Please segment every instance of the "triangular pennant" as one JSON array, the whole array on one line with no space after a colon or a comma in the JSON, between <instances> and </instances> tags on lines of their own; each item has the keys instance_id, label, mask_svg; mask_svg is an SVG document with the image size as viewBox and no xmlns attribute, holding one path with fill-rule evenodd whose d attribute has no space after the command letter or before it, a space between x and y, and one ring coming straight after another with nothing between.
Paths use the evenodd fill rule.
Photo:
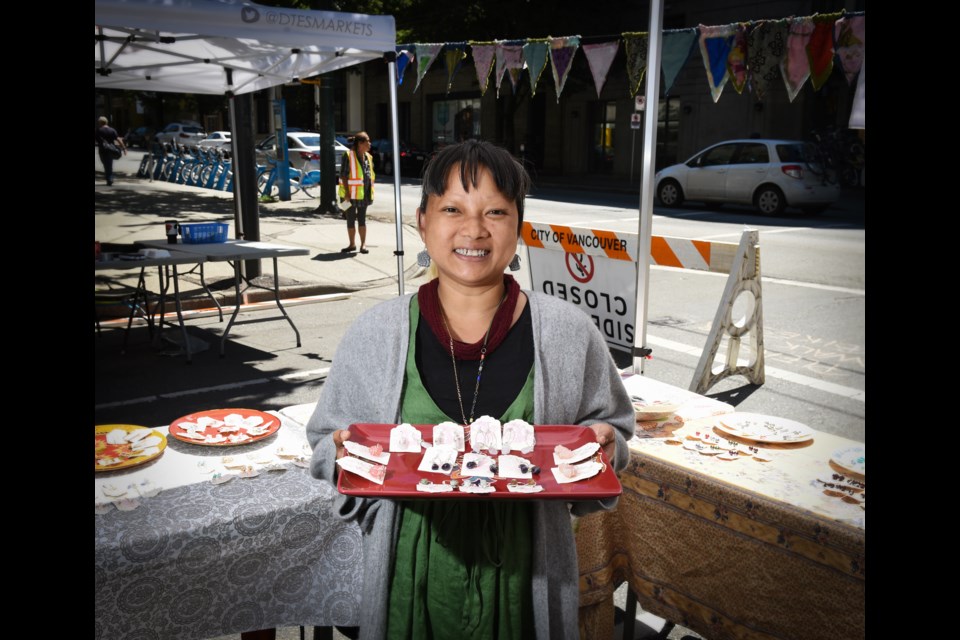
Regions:
<instances>
[{"instance_id":1,"label":"triangular pennant","mask_svg":"<svg viewBox=\"0 0 960 640\"><path fill-rule=\"evenodd\" d=\"M404 73L409 64L413 60L414 54L408 50L402 49L397 52L396 68L397 80L397 86L402 85Z\"/></svg>"},{"instance_id":2,"label":"triangular pennant","mask_svg":"<svg viewBox=\"0 0 960 640\"><path fill-rule=\"evenodd\" d=\"M747 40L747 33L749 27L747 23L741 23L737 26L731 48L727 58L727 68L730 82L738 94L742 94L743 89L746 84L748 79L747 62L748 57Z\"/></svg>"},{"instance_id":3,"label":"triangular pennant","mask_svg":"<svg viewBox=\"0 0 960 640\"><path fill-rule=\"evenodd\" d=\"M819 14L812 17L814 29L807 46L807 53L811 73L810 78L813 89L817 91L826 83L833 70L835 53L833 35L836 21L841 17L843 13L834 13L832 14Z\"/></svg>"},{"instance_id":4,"label":"triangular pennant","mask_svg":"<svg viewBox=\"0 0 960 640\"><path fill-rule=\"evenodd\" d=\"M628 87L631 97L635 96L643 79L647 66L649 34L645 32L640 33L623 33L624 44L627 63L626 64L629 83Z\"/></svg>"},{"instance_id":5,"label":"triangular pennant","mask_svg":"<svg viewBox=\"0 0 960 640\"><path fill-rule=\"evenodd\" d=\"M855 94L848 125L852 129L865 129L865 59L862 59L860 67Z\"/></svg>"},{"instance_id":6,"label":"triangular pennant","mask_svg":"<svg viewBox=\"0 0 960 640\"><path fill-rule=\"evenodd\" d=\"M497 76L497 96L499 99L501 81L504 71L509 75L514 92L516 92L516 87L519 77L524 65L523 56L523 44L508 44L498 43L496 54Z\"/></svg>"},{"instance_id":7,"label":"triangular pennant","mask_svg":"<svg viewBox=\"0 0 960 640\"><path fill-rule=\"evenodd\" d=\"M663 32L662 43L662 65L664 88L664 94L668 94L679 72L683 68L693 49L697 36L697 30L693 28Z\"/></svg>"},{"instance_id":8,"label":"triangular pennant","mask_svg":"<svg viewBox=\"0 0 960 640\"><path fill-rule=\"evenodd\" d=\"M489 77L493 67L493 63L497 44L492 42L488 43L470 42L472 54L482 97L489 86Z\"/></svg>"},{"instance_id":9,"label":"triangular pennant","mask_svg":"<svg viewBox=\"0 0 960 640\"><path fill-rule=\"evenodd\" d=\"M421 82L427 71L433 63L443 46L443 43L437 44L429 43L427 44L415 44L414 48L417 65L417 83L414 92L418 89Z\"/></svg>"},{"instance_id":10,"label":"triangular pennant","mask_svg":"<svg viewBox=\"0 0 960 640\"><path fill-rule=\"evenodd\" d=\"M757 21L747 35L749 81L756 94L757 100L762 100L770 83L776 80L780 75L780 64L785 55L789 25L786 20Z\"/></svg>"},{"instance_id":11,"label":"triangular pennant","mask_svg":"<svg viewBox=\"0 0 960 640\"><path fill-rule=\"evenodd\" d=\"M550 44L550 52L551 66L558 102L570 70L572 66L572 62L576 52L579 47L580 40L579 36L552 38Z\"/></svg>"},{"instance_id":12,"label":"triangular pennant","mask_svg":"<svg viewBox=\"0 0 960 640\"><path fill-rule=\"evenodd\" d=\"M706 71L708 83L713 101L717 102L729 77L727 66L727 60L733 43L737 25L732 24L719 26L699 26L700 36L699 40L700 48Z\"/></svg>"},{"instance_id":13,"label":"triangular pennant","mask_svg":"<svg viewBox=\"0 0 960 640\"><path fill-rule=\"evenodd\" d=\"M598 99L600 96L601 92L606 80L609 69L617 53L619 46L619 40L609 42L593 44L584 44L582 47L593 77Z\"/></svg>"},{"instance_id":14,"label":"triangular pennant","mask_svg":"<svg viewBox=\"0 0 960 640\"><path fill-rule=\"evenodd\" d=\"M853 83L864 60L865 36L865 16L846 16L838 20L835 24L835 46L837 55L839 59L841 68L849 85Z\"/></svg>"},{"instance_id":15,"label":"triangular pennant","mask_svg":"<svg viewBox=\"0 0 960 640\"><path fill-rule=\"evenodd\" d=\"M531 90L531 97L535 95L536 87L540 77L547 63L547 56L549 47L548 40L529 40L522 46L523 56L524 60L530 74Z\"/></svg>"},{"instance_id":16,"label":"triangular pennant","mask_svg":"<svg viewBox=\"0 0 960 640\"><path fill-rule=\"evenodd\" d=\"M781 71L788 94L789 102L793 101L810 75L810 67L806 49L811 35L814 30L813 20L809 17L789 18L789 34L787 39L785 56L781 62Z\"/></svg>"},{"instance_id":17,"label":"triangular pennant","mask_svg":"<svg viewBox=\"0 0 960 640\"><path fill-rule=\"evenodd\" d=\"M444 48L444 56L447 73L447 93L451 91L453 79L462 62L466 57L466 43L447 43Z\"/></svg>"}]
</instances>

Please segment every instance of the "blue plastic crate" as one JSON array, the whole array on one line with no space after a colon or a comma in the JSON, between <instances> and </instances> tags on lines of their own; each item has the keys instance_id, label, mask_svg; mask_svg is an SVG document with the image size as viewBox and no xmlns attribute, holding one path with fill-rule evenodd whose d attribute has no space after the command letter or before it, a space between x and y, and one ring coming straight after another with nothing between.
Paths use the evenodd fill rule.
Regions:
<instances>
[{"instance_id":1,"label":"blue plastic crate","mask_svg":"<svg viewBox=\"0 0 960 640\"><path fill-rule=\"evenodd\" d=\"M212 223L194 223L180 224L179 227L183 244L225 243L227 239L229 228L229 223L214 222Z\"/></svg>"}]
</instances>

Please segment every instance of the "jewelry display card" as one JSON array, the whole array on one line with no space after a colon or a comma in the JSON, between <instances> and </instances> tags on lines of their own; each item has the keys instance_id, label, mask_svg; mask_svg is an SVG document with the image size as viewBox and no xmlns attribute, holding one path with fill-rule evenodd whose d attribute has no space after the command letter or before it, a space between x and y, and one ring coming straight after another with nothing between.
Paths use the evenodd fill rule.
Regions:
<instances>
[{"instance_id":1,"label":"jewelry display card","mask_svg":"<svg viewBox=\"0 0 960 640\"><path fill-rule=\"evenodd\" d=\"M361 466L340 460L341 471L338 475L337 488L340 493L353 496L416 499L560 499L570 501L600 499L620 496L622 487L603 451L596 442L595 432L588 427L573 425L532 425L534 445L530 452L522 456L489 453L488 446L483 451L463 453L445 444L434 446L434 425L411 425L418 431L421 447L415 453L392 450L388 463L371 475L365 465L362 473L354 472ZM349 426L350 442L376 450L377 444L388 450L395 424L357 423ZM562 460L562 468L553 459L558 447L580 455ZM463 428L469 443L471 426ZM493 430L485 429L484 436L489 436ZM527 441L528 433L519 439Z\"/></svg>"}]
</instances>

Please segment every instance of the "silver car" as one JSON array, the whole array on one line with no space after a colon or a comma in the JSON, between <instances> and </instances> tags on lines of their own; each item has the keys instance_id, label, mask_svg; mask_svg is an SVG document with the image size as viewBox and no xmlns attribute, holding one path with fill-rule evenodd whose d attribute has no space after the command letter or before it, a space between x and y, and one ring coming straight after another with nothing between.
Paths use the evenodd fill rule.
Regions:
<instances>
[{"instance_id":1,"label":"silver car","mask_svg":"<svg viewBox=\"0 0 960 640\"><path fill-rule=\"evenodd\" d=\"M197 146L207 135L200 126L189 123L175 122L169 124L161 131L156 134L155 139L162 143L175 143L180 146L193 147Z\"/></svg>"},{"instance_id":2,"label":"silver car","mask_svg":"<svg viewBox=\"0 0 960 640\"><path fill-rule=\"evenodd\" d=\"M288 158L291 166L303 171L319 170L320 152L320 134L315 132L298 131L287 133ZM269 161L275 162L277 157L276 142L276 135L272 135L256 145L255 150L257 163L264 165ZM334 159L336 170L339 171L342 154L349 149L335 140L334 145Z\"/></svg>"},{"instance_id":3,"label":"silver car","mask_svg":"<svg viewBox=\"0 0 960 640\"><path fill-rule=\"evenodd\" d=\"M763 139L746 139L720 142L701 151L682 164L673 165L655 173L656 196L664 207L678 207L686 200L705 202L753 205L763 214L779 215L788 207L795 207L814 214L821 212L840 198L840 188L835 180L831 180L817 158L812 144L800 141Z\"/></svg>"}]
</instances>

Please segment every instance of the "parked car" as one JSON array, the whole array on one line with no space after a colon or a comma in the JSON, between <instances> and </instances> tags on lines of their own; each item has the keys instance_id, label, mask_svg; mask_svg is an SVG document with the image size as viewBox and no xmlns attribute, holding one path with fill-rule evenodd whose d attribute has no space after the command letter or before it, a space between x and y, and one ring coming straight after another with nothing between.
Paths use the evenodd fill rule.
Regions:
<instances>
[{"instance_id":1,"label":"parked car","mask_svg":"<svg viewBox=\"0 0 960 640\"><path fill-rule=\"evenodd\" d=\"M198 145L201 148L216 148L229 150L231 146L231 131L215 131L210 133L207 137L200 141Z\"/></svg>"},{"instance_id":2,"label":"parked car","mask_svg":"<svg viewBox=\"0 0 960 640\"><path fill-rule=\"evenodd\" d=\"M420 177L429 155L412 143L400 141L399 145L400 153L400 171L403 176ZM393 144L391 139L379 139L371 142L371 153L374 159L375 171L387 175L393 175L396 164L393 157Z\"/></svg>"},{"instance_id":3,"label":"parked car","mask_svg":"<svg viewBox=\"0 0 960 640\"><path fill-rule=\"evenodd\" d=\"M683 163L670 166L656 173L655 179L657 199L666 207L676 207L688 200L721 204L725 203L753 205L762 213L769 215L780 215L786 207L796 207L811 213L819 213L840 198L840 186L829 180L810 143L800 141L768 139L746 139L725 141L707 147Z\"/></svg>"},{"instance_id":4,"label":"parked car","mask_svg":"<svg viewBox=\"0 0 960 640\"><path fill-rule=\"evenodd\" d=\"M156 139L162 143L175 143L182 146L197 146L201 140L207 136L203 129L195 124L184 123L180 122L175 122L169 124L162 130L156 134Z\"/></svg>"},{"instance_id":5,"label":"parked car","mask_svg":"<svg viewBox=\"0 0 960 640\"><path fill-rule=\"evenodd\" d=\"M298 169L307 171L319 169L320 155L320 135L316 132L287 130L288 156L290 165ZM256 145L255 150L258 164L266 164L268 160L276 161L276 135L272 135ZM349 149L335 140L334 145L334 160L338 173L342 154Z\"/></svg>"},{"instance_id":6,"label":"parked car","mask_svg":"<svg viewBox=\"0 0 960 640\"><path fill-rule=\"evenodd\" d=\"M140 126L129 131L123 137L125 144L129 147L134 147L147 148L152 139L155 134L155 128L146 126Z\"/></svg>"}]
</instances>

